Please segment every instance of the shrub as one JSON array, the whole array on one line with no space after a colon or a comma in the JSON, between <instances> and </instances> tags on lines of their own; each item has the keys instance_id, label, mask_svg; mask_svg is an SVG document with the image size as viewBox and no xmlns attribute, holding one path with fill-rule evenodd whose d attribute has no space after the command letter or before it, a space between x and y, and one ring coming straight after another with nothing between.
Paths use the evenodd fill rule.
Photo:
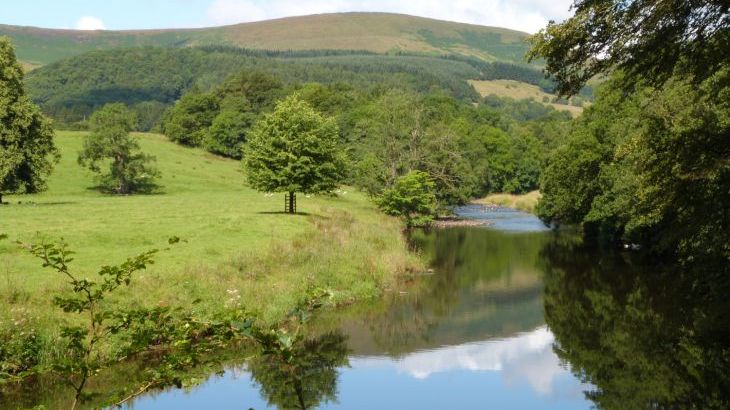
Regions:
<instances>
[{"instance_id":1,"label":"shrub","mask_svg":"<svg viewBox=\"0 0 730 410\"><path fill-rule=\"evenodd\" d=\"M425 172L419 171L410 171L409 173L399 178L395 183L393 187L384 191L381 197L377 199L377 203L381 210L387 214L404 218L405 222L408 227L424 226L430 225L433 220L436 213L436 198L434 193L435 185L433 181Z\"/></svg>"}]
</instances>

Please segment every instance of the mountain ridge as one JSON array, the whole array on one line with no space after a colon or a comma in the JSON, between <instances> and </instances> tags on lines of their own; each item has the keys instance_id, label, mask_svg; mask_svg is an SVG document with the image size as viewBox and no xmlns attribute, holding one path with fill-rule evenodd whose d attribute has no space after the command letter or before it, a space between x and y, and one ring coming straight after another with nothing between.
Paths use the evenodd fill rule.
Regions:
<instances>
[{"instance_id":1,"label":"mountain ridge","mask_svg":"<svg viewBox=\"0 0 730 410\"><path fill-rule=\"evenodd\" d=\"M131 30L109 30L89 31L45 28L0 24L0 35L9 36L15 45L19 59L32 68L91 51L134 46L186 47L209 45L223 45L254 49L293 50L331 49L336 50L363 50L379 53L406 52L430 54L458 54L475 57L488 61L502 61L523 64L527 45L524 41L529 34L511 29L453 22L401 14L383 13L350 12L290 17L222 26L198 28Z\"/></svg>"}]
</instances>

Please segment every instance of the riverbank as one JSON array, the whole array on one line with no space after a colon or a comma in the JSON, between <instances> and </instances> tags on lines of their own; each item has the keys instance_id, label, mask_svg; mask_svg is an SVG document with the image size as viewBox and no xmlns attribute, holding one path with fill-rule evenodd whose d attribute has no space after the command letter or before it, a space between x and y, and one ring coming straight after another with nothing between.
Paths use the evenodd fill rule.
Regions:
<instances>
[{"instance_id":1,"label":"riverbank","mask_svg":"<svg viewBox=\"0 0 730 410\"><path fill-rule=\"evenodd\" d=\"M486 226L490 224L488 220L480 219L467 219L455 216L441 216L432 223L432 227L437 228L465 227Z\"/></svg>"},{"instance_id":2,"label":"riverbank","mask_svg":"<svg viewBox=\"0 0 730 410\"><path fill-rule=\"evenodd\" d=\"M108 304L119 308L168 306L181 308L203 319L215 317L232 309L242 308L255 313L265 325L279 322L313 287L332 290L332 305L343 305L379 296L402 276L425 269L422 260L408 252L399 220L382 215L365 196L353 192L336 197L299 197L300 215L281 214L284 202L280 195L268 196L245 187L239 162L220 158L200 150L173 145L160 135L140 134L143 151L157 157L157 166L161 172L161 192L153 195L118 196L103 195L93 189L93 177L75 163L84 133L60 131L56 139L62 157L49 182L49 191L38 195L5 197L11 204L0 208L0 231L10 240L0 241L0 342L8 345L32 333L34 341L30 361L45 365L64 353L59 347L59 324L80 324L78 315L64 313L52 303L54 295L68 295L68 285L60 274L41 267L41 263L14 243L15 239L27 243L64 239L76 254L70 268L80 276L96 280L99 266L121 264L125 259L154 248L167 248L167 238L180 237L182 242L155 255L155 264L132 278L131 285L115 294ZM103 353L112 355L116 346L104 346Z\"/></svg>"},{"instance_id":3,"label":"riverbank","mask_svg":"<svg viewBox=\"0 0 730 410\"><path fill-rule=\"evenodd\" d=\"M473 203L490 206L497 206L511 208L534 214L537 203L542 196L538 190L522 194L492 194L480 199L474 200Z\"/></svg>"}]
</instances>

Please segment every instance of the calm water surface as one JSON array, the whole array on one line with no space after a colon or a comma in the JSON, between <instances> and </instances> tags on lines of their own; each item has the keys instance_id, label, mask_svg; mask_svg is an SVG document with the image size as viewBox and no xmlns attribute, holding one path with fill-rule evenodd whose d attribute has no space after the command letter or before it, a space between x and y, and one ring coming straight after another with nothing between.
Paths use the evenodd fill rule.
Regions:
<instances>
[{"instance_id":1,"label":"calm water surface","mask_svg":"<svg viewBox=\"0 0 730 410\"><path fill-rule=\"evenodd\" d=\"M627 409L687 408L730 409L730 274L727 266L697 268L661 266L637 253L588 247L574 236L549 231L533 216L508 209L467 206L457 210L463 217L488 219L489 226L413 232L410 243L431 260L432 270L390 290L383 299L332 312L322 312L308 326L305 340L295 343L291 357L256 356L188 390L174 389L152 392L135 399L124 408L131 410L232 409L582 409L586 408ZM8 402L19 408L33 407L38 401L53 402L58 384L40 382L4 398L0 391L0 409ZM121 372L106 383L112 386L125 377ZM127 374L140 372L130 367Z\"/></svg>"},{"instance_id":2,"label":"calm water surface","mask_svg":"<svg viewBox=\"0 0 730 410\"><path fill-rule=\"evenodd\" d=\"M314 326L314 350L320 350L322 345L332 346L342 357L305 359L303 374L311 374L311 384L304 380L300 402L294 383L264 363L254 363L228 370L190 391L170 390L136 399L128 409L186 409L207 408L226 409L312 408L335 409L416 408L421 409L472 408L537 409L541 408L582 409L593 405L583 392L593 389L575 377L554 351L555 337L545 322L543 270L540 252L552 238L552 234L533 216L508 209L467 206L458 211L465 218L487 218L492 222L488 228L460 228L413 234L412 242L432 259L433 272L400 289L394 289L384 301L323 317ZM323 361L320 367L311 362Z\"/></svg>"}]
</instances>

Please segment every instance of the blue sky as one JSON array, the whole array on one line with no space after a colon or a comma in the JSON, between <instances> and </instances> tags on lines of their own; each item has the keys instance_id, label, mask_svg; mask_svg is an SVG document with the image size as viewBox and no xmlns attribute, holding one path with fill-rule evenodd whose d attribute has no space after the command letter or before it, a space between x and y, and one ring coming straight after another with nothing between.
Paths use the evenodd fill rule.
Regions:
<instances>
[{"instance_id":1,"label":"blue sky","mask_svg":"<svg viewBox=\"0 0 730 410\"><path fill-rule=\"evenodd\" d=\"M2 0L0 23L54 28L107 29L111 30L134 29L197 27L220 25L299 15L353 11L379 11L401 13L461 22L504 27L531 32L535 32L549 20L561 20L569 16L570 0L404 0L396 1L374 0L110 0L103 1L76 0Z\"/></svg>"}]
</instances>

